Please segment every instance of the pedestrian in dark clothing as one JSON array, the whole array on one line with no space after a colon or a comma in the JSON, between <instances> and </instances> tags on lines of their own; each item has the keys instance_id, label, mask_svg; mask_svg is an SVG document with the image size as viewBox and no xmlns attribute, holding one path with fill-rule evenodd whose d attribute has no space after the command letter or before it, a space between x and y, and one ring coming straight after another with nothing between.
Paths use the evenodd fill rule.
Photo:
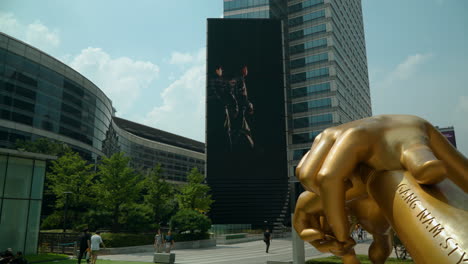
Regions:
<instances>
[{"instance_id":1,"label":"pedestrian in dark clothing","mask_svg":"<svg viewBox=\"0 0 468 264\"><path fill-rule=\"evenodd\" d=\"M80 248L79 251L78 260L78 264L81 264L81 260L84 256L87 261L88 264L89 262L89 256L86 255L89 254L90 244L91 235L92 234L88 233L88 229L84 229L83 232L84 233L80 236L79 243Z\"/></svg>"},{"instance_id":2,"label":"pedestrian in dark clothing","mask_svg":"<svg viewBox=\"0 0 468 264\"><path fill-rule=\"evenodd\" d=\"M264 239L263 239L266 245L266 253L268 253L270 245L271 237L271 232L270 234L269 229L266 229L265 233L264 231Z\"/></svg>"}]
</instances>

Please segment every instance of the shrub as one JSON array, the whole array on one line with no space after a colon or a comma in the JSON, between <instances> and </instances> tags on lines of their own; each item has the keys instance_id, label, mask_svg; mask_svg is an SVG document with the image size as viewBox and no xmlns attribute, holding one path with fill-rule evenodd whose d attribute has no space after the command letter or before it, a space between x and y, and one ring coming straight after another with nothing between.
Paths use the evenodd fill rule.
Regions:
<instances>
[{"instance_id":1,"label":"shrub","mask_svg":"<svg viewBox=\"0 0 468 264\"><path fill-rule=\"evenodd\" d=\"M139 234L117 233L102 233L101 236L107 248L108 247L126 247L133 246L146 245L153 244L154 242L154 234Z\"/></svg>"},{"instance_id":2,"label":"shrub","mask_svg":"<svg viewBox=\"0 0 468 264\"><path fill-rule=\"evenodd\" d=\"M198 233L178 233L174 235L174 239L176 242L179 241L188 241L203 240L211 238L209 233L202 233L196 232Z\"/></svg>"},{"instance_id":3,"label":"shrub","mask_svg":"<svg viewBox=\"0 0 468 264\"><path fill-rule=\"evenodd\" d=\"M203 233L207 232L211 226L211 220L206 216L194 210L190 209L183 209L179 211L171 218L170 223L172 229L178 229L179 233L182 233L188 231L192 233L198 232Z\"/></svg>"},{"instance_id":4,"label":"shrub","mask_svg":"<svg viewBox=\"0 0 468 264\"><path fill-rule=\"evenodd\" d=\"M41 225L41 229L54 229L63 227L63 216L62 214L58 212L54 212L54 213L48 216L43 220Z\"/></svg>"}]
</instances>

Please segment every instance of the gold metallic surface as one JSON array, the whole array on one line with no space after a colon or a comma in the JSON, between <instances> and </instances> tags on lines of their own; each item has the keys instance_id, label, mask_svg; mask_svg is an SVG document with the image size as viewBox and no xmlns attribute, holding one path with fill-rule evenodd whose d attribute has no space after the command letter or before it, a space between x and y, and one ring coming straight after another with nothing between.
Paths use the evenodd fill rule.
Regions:
<instances>
[{"instance_id":1,"label":"gold metallic surface","mask_svg":"<svg viewBox=\"0 0 468 264\"><path fill-rule=\"evenodd\" d=\"M468 221L466 207L468 184L468 160L451 145L430 123L416 116L398 115L383 115L355 121L327 129L315 139L311 149L303 158L296 169L296 174L306 190L298 199L294 216L294 227L302 239L309 242L321 251L331 252L342 257L344 263L360 263L355 257L353 247L355 243L350 236L349 216L353 215L364 228L374 236L374 241L369 250L369 256L374 263L383 263L391 251L391 226L405 245L416 263L468 263Z\"/></svg>"}]
</instances>

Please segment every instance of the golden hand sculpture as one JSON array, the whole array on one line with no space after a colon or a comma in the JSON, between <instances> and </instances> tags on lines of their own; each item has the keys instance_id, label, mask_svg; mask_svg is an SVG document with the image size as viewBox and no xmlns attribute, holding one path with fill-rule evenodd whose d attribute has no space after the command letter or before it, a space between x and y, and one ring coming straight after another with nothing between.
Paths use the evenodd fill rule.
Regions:
<instances>
[{"instance_id":1,"label":"golden hand sculpture","mask_svg":"<svg viewBox=\"0 0 468 264\"><path fill-rule=\"evenodd\" d=\"M396 216L411 222L410 226L418 227L419 220L411 216L414 211L394 208L399 192L405 186L411 186L410 192L425 202L414 203L410 206L414 208L418 204L426 209L431 207L433 211L440 211L439 220L464 217L467 212L447 202L432 208L433 199L440 201L447 201L443 185L447 185L446 181L442 184L434 185L447 178L461 189L449 187L464 200L468 189L468 160L455 149L450 144L430 123L418 117L402 115L383 115L355 121L327 129L315 139L311 149L303 158L296 169L296 174L306 190L316 194L321 198L303 198L299 198L296 211L300 220L294 220L296 230L303 237L304 228L297 224L304 216L317 215L317 211L322 211L339 248L335 250L348 252L354 241L349 235L348 211L360 212L364 199L371 199L380 212L362 217L359 221L366 221L370 224L362 227L366 229L376 225L382 226L380 219L383 214L388 222L395 230L416 261L425 262L423 249L409 244L407 230L397 226ZM468 236L461 238L453 232L444 236L439 232L436 236L447 238L448 242L433 242L421 243L427 245L454 243L464 245L451 253L452 259L458 251L462 260L467 257L465 253ZM305 208L318 199L322 207L311 211ZM310 230L320 231L324 226L309 225ZM357 199L353 198L353 191L368 198ZM420 184L436 186L433 190L424 189ZM451 222L446 222L447 230ZM368 168L364 172L361 168ZM389 199L380 199L385 196ZM403 215L394 215L398 212ZM385 182L390 179L394 181Z\"/></svg>"},{"instance_id":2,"label":"golden hand sculpture","mask_svg":"<svg viewBox=\"0 0 468 264\"><path fill-rule=\"evenodd\" d=\"M342 257L343 263L348 264L360 263L358 260L352 247L355 243L351 238L345 243L341 243L336 240L323 212L322 204L319 196L312 192L305 191L298 198L294 215L293 224L300 237L314 246L320 251L326 253L330 252L338 256ZM351 182L345 196L346 202L347 213L355 216L360 224L372 235L374 240L369 249L369 257L373 263L384 263L392 251L392 234L390 226L384 216L379 207L367 194L366 186L362 181L359 172L354 172L350 177Z\"/></svg>"}]
</instances>

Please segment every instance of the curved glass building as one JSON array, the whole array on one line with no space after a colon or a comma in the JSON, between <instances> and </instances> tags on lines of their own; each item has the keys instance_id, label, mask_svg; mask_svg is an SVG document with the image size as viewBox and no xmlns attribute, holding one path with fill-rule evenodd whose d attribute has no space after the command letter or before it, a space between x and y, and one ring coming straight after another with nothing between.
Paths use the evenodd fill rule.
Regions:
<instances>
[{"instance_id":1,"label":"curved glass building","mask_svg":"<svg viewBox=\"0 0 468 264\"><path fill-rule=\"evenodd\" d=\"M167 180L184 181L188 170L197 167L204 173L205 156L203 143L116 117L112 102L97 86L73 69L47 54L6 34L0 33L0 147L13 148L17 140L34 140L42 137L66 143L88 160L95 162L99 157L121 151L132 158L132 166L136 168L150 168L158 164L162 165Z\"/></svg>"}]
</instances>

